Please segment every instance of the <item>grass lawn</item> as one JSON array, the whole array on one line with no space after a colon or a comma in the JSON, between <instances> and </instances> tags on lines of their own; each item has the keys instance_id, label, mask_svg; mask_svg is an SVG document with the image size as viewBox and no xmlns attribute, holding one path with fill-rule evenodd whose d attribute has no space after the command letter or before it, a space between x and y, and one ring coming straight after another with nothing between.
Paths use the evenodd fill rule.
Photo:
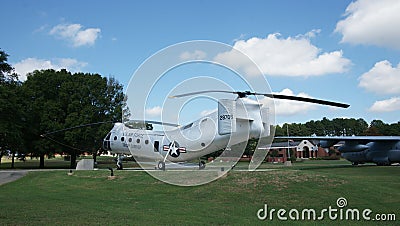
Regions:
<instances>
[{"instance_id":1,"label":"grass lawn","mask_svg":"<svg viewBox=\"0 0 400 226\"><path fill-rule=\"evenodd\" d=\"M227 176L205 185L192 187L182 187L166 184L155 179L145 172L137 171L117 171L115 180L108 180L109 171L75 171L72 176L68 176L67 171L30 172L25 178L0 186L0 224L5 225L115 225L196 225L201 224L224 225L278 225L282 224L319 225L377 225L400 225L400 166L380 167L371 165L351 167L347 161L339 161L308 161L295 164L291 167L284 167L279 164L263 164L260 168L273 168L273 171L244 172L236 170L230 171ZM322 209L337 208L336 201L339 197L347 198L347 208L363 210L372 209L371 218L377 213L395 213L397 221L378 222L374 221L339 220L331 221L326 213L323 221L302 220L298 221L279 221L276 214L272 220L260 221L257 217L257 211L267 203L269 209L284 209L288 211L294 208L300 211L304 209L314 209L319 213ZM245 163L239 163L235 169L245 168Z\"/></svg>"},{"instance_id":2,"label":"grass lawn","mask_svg":"<svg viewBox=\"0 0 400 226\"><path fill-rule=\"evenodd\" d=\"M55 157L57 158L45 159L45 164L44 169L70 169L70 161L66 161L61 157ZM39 159L35 158L31 159L27 156L26 161L22 161L15 158L15 169L39 169ZM105 169L109 167L115 168L116 166L115 157L101 156L97 156L97 162L99 163L98 168ZM11 159L7 158L8 157L3 157L0 165L0 169L11 169ZM124 167L135 167L138 165L132 161L123 161ZM92 156L86 156L85 158L92 158ZM82 157L77 159L78 160L82 159Z\"/></svg>"}]
</instances>

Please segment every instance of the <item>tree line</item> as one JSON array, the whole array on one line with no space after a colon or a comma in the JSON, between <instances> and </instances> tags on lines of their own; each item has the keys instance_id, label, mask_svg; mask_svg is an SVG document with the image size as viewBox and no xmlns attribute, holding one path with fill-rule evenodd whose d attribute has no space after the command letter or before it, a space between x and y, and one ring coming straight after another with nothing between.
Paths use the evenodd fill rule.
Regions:
<instances>
[{"instance_id":1,"label":"tree line","mask_svg":"<svg viewBox=\"0 0 400 226\"><path fill-rule=\"evenodd\" d=\"M277 125L275 128L275 136L288 136L288 132L290 136L314 136L312 135L321 136L380 136L400 136L400 121L396 123L389 124L385 123L381 120L373 120L369 125L365 120L361 118L357 119L351 118L337 118L330 120L325 117L321 120L316 121L312 120L305 123L294 123L288 124L286 123L281 126Z\"/></svg>"},{"instance_id":2,"label":"tree line","mask_svg":"<svg viewBox=\"0 0 400 226\"><path fill-rule=\"evenodd\" d=\"M0 162L2 156L11 152L13 163L15 154L26 154L40 158L40 168L44 167L45 156L51 156L57 153L63 153L71 156L71 168L75 167L76 156L84 152L91 153L95 158L100 150L103 138L112 127L112 122L121 121L124 104L123 86L113 78L106 78L98 74L84 73L71 73L64 69L57 71L51 69L34 71L27 76L27 80L23 82L18 80L18 76L11 65L7 63L8 55L0 49ZM63 129L98 122L110 122L93 126L81 127L72 130L62 131ZM50 131L60 131L60 132L48 134Z\"/></svg>"}]
</instances>

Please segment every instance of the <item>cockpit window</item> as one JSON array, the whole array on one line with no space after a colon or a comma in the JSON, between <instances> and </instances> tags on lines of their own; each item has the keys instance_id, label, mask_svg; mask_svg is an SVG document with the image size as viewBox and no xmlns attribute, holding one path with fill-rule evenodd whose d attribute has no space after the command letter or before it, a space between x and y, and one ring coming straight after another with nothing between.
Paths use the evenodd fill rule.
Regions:
<instances>
[{"instance_id":1,"label":"cockpit window","mask_svg":"<svg viewBox=\"0 0 400 226\"><path fill-rule=\"evenodd\" d=\"M111 133L108 133L105 139L106 140L110 140Z\"/></svg>"}]
</instances>

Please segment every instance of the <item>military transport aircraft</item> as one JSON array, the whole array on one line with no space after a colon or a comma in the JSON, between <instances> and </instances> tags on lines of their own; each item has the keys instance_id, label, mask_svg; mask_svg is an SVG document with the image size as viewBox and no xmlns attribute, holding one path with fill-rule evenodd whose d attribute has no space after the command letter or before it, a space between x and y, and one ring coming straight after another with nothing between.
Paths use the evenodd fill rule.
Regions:
<instances>
[{"instance_id":1,"label":"military transport aircraft","mask_svg":"<svg viewBox=\"0 0 400 226\"><path fill-rule=\"evenodd\" d=\"M344 145L340 146L338 149L343 157L349 161L354 165L362 164L367 163L375 163L378 165L390 165L393 163L400 163L400 136L348 136L320 137L316 137L312 136L306 137L292 137L289 136L285 137L274 137L276 138L302 140L304 139L317 141L318 145L323 148L327 148L331 147L341 141L344 141Z\"/></svg>"},{"instance_id":2,"label":"military transport aircraft","mask_svg":"<svg viewBox=\"0 0 400 226\"><path fill-rule=\"evenodd\" d=\"M167 160L170 162L184 162L197 159L208 154L246 142L251 138L261 138L270 136L270 126L268 116L268 107L246 96L251 95L260 95L271 98L299 101L346 108L350 105L334 102L304 97L257 93L248 91L243 92L212 90L210 91L202 91L172 96L176 98L213 92L236 94L237 99L222 99L218 100L218 110L188 124L183 126L167 123L159 123L163 125L177 127L170 130L164 131L155 131L143 129L134 129L125 123L115 123L114 126L104 139L103 144L103 148L119 155L117 166L122 169L122 155L131 155L137 160L153 160L157 169L165 170L165 164ZM199 161L199 170L205 167L204 162ZM141 121L145 123L158 123L153 121Z\"/></svg>"}]
</instances>

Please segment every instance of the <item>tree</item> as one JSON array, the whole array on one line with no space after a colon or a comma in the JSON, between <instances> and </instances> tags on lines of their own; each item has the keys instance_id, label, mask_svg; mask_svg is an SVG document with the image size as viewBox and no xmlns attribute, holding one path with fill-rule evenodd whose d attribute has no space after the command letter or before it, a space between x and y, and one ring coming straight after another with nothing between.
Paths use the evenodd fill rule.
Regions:
<instances>
[{"instance_id":1,"label":"tree","mask_svg":"<svg viewBox=\"0 0 400 226\"><path fill-rule=\"evenodd\" d=\"M23 99L21 89L21 83L17 80L17 76L14 72L14 70L11 65L7 63L8 55L4 51L0 50L0 163L2 156L10 151L13 155L12 168L14 167L14 156L16 152L22 152L23 148L23 129L25 122L25 115L23 109Z\"/></svg>"},{"instance_id":2,"label":"tree","mask_svg":"<svg viewBox=\"0 0 400 226\"><path fill-rule=\"evenodd\" d=\"M14 69L11 65L7 63L8 57L8 56L10 56L0 49L0 81L2 84L11 81L16 81L17 79L17 75L14 73Z\"/></svg>"},{"instance_id":3,"label":"tree","mask_svg":"<svg viewBox=\"0 0 400 226\"><path fill-rule=\"evenodd\" d=\"M246 147L244 151L243 155L252 156L254 154L255 150L257 147L257 146L259 139L252 138L248 140Z\"/></svg>"},{"instance_id":4,"label":"tree","mask_svg":"<svg viewBox=\"0 0 400 226\"><path fill-rule=\"evenodd\" d=\"M57 131L61 130L62 132L54 133L46 137L52 140L64 144L59 146L56 142L42 139L38 140L34 139L33 148L40 157L41 160L40 167L43 167L44 156L56 152L71 154L71 168L75 168L76 156L84 152L92 153L95 159L102 144L102 140L107 133L111 129L112 123L99 125L95 127L80 127L74 130L62 131L64 129L90 123L120 121L122 116L122 109L124 97L122 90L123 87L114 78L108 79L103 77L98 74L80 73L73 74L65 70L56 71L51 69L47 70L35 71L29 75L27 80L24 84L25 90L29 97L29 113L32 117L30 122L37 129L30 135L45 134L51 131Z\"/></svg>"}]
</instances>

